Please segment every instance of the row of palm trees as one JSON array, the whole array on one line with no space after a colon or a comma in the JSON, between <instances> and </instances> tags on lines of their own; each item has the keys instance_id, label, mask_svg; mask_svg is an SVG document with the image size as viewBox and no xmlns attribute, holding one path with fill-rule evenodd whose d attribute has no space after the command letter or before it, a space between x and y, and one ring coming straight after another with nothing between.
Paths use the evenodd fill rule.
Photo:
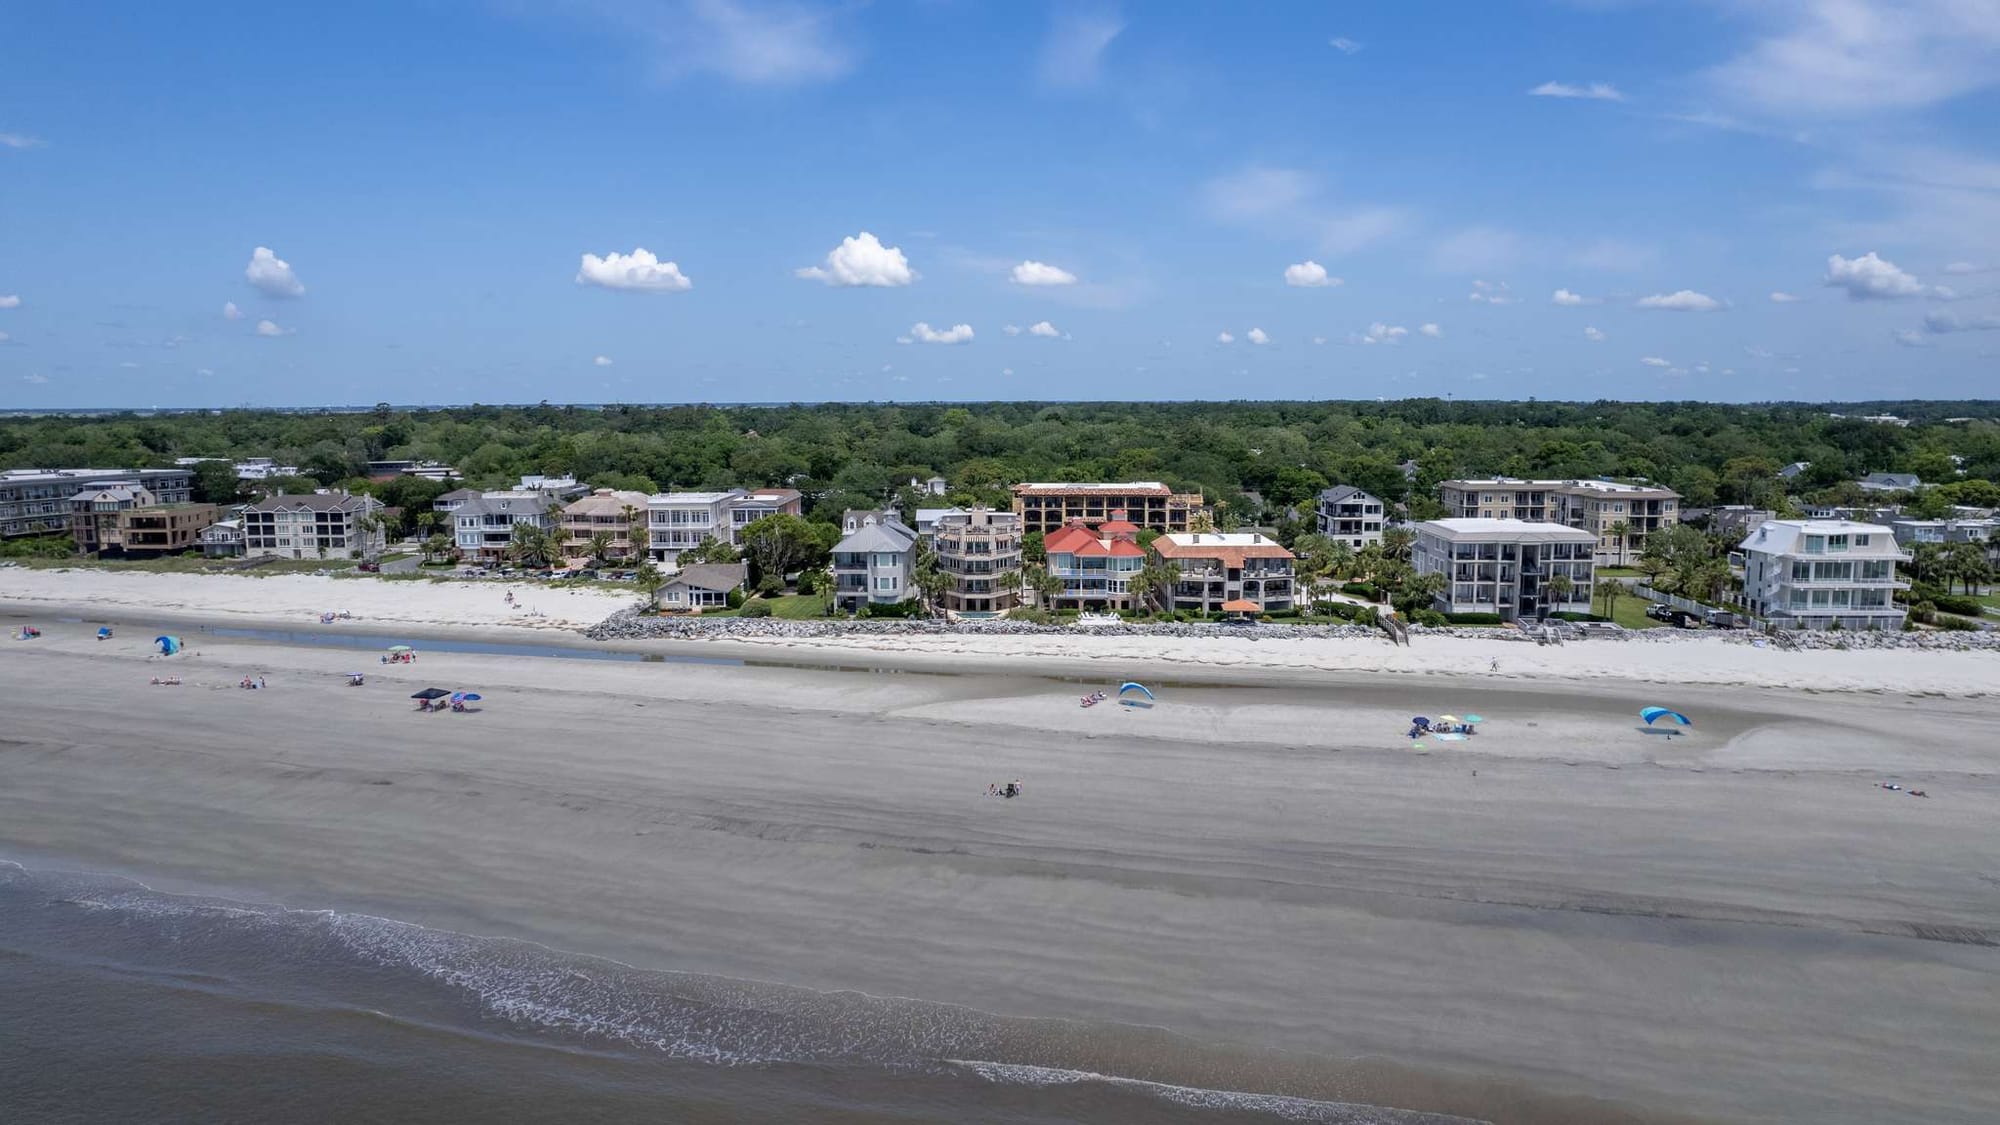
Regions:
<instances>
[{"instance_id":1,"label":"row of palm trees","mask_svg":"<svg viewBox=\"0 0 2000 1125\"><path fill-rule=\"evenodd\" d=\"M1914 581L1924 583L1941 583L1945 594L1951 594L1955 583L1961 585L1966 595L1972 595L1995 580L1994 570L1988 561L1985 543L1957 542L1948 544L1918 543L1911 548L1911 560L1907 565Z\"/></svg>"}]
</instances>

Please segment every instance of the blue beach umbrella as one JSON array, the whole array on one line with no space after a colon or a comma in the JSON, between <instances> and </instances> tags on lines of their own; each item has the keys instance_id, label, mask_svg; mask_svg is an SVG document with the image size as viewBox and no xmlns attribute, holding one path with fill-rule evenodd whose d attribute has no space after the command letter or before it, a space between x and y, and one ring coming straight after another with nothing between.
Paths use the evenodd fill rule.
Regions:
<instances>
[{"instance_id":1,"label":"blue beach umbrella","mask_svg":"<svg viewBox=\"0 0 2000 1125\"><path fill-rule=\"evenodd\" d=\"M1648 725L1652 725L1655 721L1663 717L1673 718L1681 726L1692 726L1692 721L1682 713L1667 708L1656 706L1649 706L1641 710L1640 716Z\"/></svg>"},{"instance_id":2,"label":"blue beach umbrella","mask_svg":"<svg viewBox=\"0 0 2000 1125\"><path fill-rule=\"evenodd\" d=\"M1152 700L1154 697L1152 692L1142 684L1135 682L1127 682L1120 685L1119 692L1121 697L1130 692L1135 691L1144 695L1147 700Z\"/></svg>"},{"instance_id":3,"label":"blue beach umbrella","mask_svg":"<svg viewBox=\"0 0 2000 1125\"><path fill-rule=\"evenodd\" d=\"M163 635L155 638L155 642L159 647L161 655L172 655L181 650L182 643L179 637Z\"/></svg>"}]
</instances>

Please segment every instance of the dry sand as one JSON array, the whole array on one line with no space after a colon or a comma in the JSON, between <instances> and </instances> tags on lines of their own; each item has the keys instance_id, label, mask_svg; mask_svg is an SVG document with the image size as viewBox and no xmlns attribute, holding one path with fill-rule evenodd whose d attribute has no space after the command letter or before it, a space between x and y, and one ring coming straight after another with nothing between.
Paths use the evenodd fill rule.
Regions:
<instances>
[{"instance_id":1,"label":"dry sand","mask_svg":"<svg viewBox=\"0 0 2000 1125\"><path fill-rule=\"evenodd\" d=\"M0 643L0 853L302 906L335 906L478 933L512 935L637 964L956 1003L994 1012L1161 1026L1199 1039L1334 1058L1373 1056L1420 1068L1730 1120L1975 1122L2000 1119L2000 798L1991 701L1694 687L1480 677L1342 674L1191 665L1151 712L1074 705L1086 685L1038 678L1047 669L1107 680L1104 655L987 651L973 677L429 653L345 688L351 653L197 637L198 657L151 660L137 628L99 644L84 625L47 623L44 640ZM1411 1105L1519 1121L1549 1120L1531 1095L1451 1095L1441 1085L1408 1094ZM1489 720L1472 741L1411 747L1408 715L1477 711ZM1524 674L1515 660L1709 650L1710 646L1510 647L1502 676ZM415 715L406 695L425 683L484 692L477 715ZM1634 711L1652 701L1684 706L1700 724L1686 739L1644 733ZM1893 683L1914 692L1939 675L1973 688L1981 675L1952 665ZM1022 800L984 798L988 782L1024 780ZM1927 801L1877 787L1890 778L1931 792ZM248 671L269 677L263 693L231 687ZM171 665L182 687L146 684Z\"/></svg>"}]
</instances>

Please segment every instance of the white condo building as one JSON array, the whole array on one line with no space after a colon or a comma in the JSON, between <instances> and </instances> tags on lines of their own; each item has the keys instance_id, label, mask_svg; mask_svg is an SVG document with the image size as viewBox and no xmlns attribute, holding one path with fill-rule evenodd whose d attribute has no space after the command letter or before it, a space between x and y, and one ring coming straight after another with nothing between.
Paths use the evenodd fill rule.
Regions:
<instances>
[{"instance_id":1,"label":"white condo building","mask_svg":"<svg viewBox=\"0 0 2000 1125\"><path fill-rule=\"evenodd\" d=\"M1745 603L1750 612L1783 628L1819 630L1837 626L1843 630L1901 629L1907 611L1894 601L1894 592L1908 586L1897 577L1896 564L1908 559L1889 527L1841 520L1774 520L1763 523L1743 540Z\"/></svg>"},{"instance_id":2,"label":"white condo building","mask_svg":"<svg viewBox=\"0 0 2000 1125\"><path fill-rule=\"evenodd\" d=\"M1416 526L1412 560L1417 574L1443 573L1449 583L1435 599L1435 608L1449 614L1497 614L1504 620L1536 620L1552 612L1588 612L1591 602L1598 537L1594 532L1557 523L1497 518L1457 518L1422 522ZM1558 593L1549 586L1559 575L1570 580L1567 593Z\"/></svg>"}]
</instances>

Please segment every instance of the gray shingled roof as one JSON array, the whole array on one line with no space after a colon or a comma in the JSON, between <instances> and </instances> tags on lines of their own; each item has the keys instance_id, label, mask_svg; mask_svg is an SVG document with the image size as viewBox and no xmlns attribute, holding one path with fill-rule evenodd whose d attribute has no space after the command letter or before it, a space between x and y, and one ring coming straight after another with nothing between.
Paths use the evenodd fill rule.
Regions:
<instances>
[{"instance_id":1,"label":"gray shingled roof","mask_svg":"<svg viewBox=\"0 0 2000 1125\"><path fill-rule=\"evenodd\" d=\"M695 564L687 566L667 582L664 588L677 585L725 592L741 586L747 581L748 567L742 563L725 563L721 564Z\"/></svg>"}]
</instances>

